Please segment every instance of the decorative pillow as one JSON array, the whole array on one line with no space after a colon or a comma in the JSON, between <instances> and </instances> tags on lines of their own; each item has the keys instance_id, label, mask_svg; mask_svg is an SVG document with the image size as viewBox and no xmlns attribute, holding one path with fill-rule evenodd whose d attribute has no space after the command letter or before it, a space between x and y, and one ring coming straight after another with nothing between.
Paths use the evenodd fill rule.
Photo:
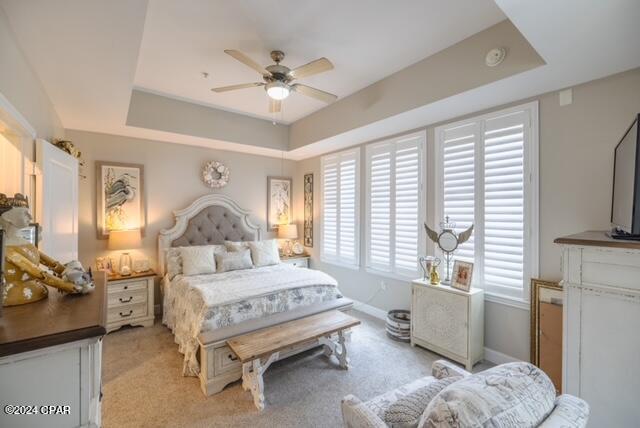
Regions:
<instances>
[{"instance_id":1,"label":"decorative pillow","mask_svg":"<svg viewBox=\"0 0 640 428\"><path fill-rule=\"evenodd\" d=\"M384 414L383 419L386 424L393 428L416 428L423 413L433 398L446 387L463 378L459 376L454 376L439 380L434 381L402 397L390 405Z\"/></svg>"},{"instance_id":2,"label":"decorative pillow","mask_svg":"<svg viewBox=\"0 0 640 428\"><path fill-rule=\"evenodd\" d=\"M253 267L253 265L250 254L250 250L247 248L240 251L236 251L217 254L215 256L217 268L217 272L224 272L245 269L249 269Z\"/></svg>"},{"instance_id":3,"label":"decorative pillow","mask_svg":"<svg viewBox=\"0 0 640 428\"><path fill-rule=\"evenodd\" d=\"M211 247L215 254L222 252L226 252L226 248L225 245L206 245L208 246L184 247L172 247L167 249L165 257L167 274L171 280L178 275L183 274L183 263L181 255L181 248Z\"/></svg>"},{"instance_id":4,"label":"decorative pillow","mask_svg":"<svg viewBox=\"0 0 640 428\"><path fill-rule=\"evenodd\" d=\"M183 274L188 276L193 275L216 273L216 268L214 256L214 250L213 246L193 246L191 247L180 247L180 254L182 261L182 268Z\"/></svg>"},{"instance_id":5,"label":"decorative pillow","mask_svg":"<svg viewBox=\"0 0 640 428\"><path fill-rule=\"evenodd\" d=\"M249 248L249 241L239 241L235 242L231 241L225 241L225 246L227 250L227 251L234 252Z\"/></svg>"},{"instance_id":6,"label":"decorative pillow","mask_svg":"<svg viewBox=\"0 0 640 428\"><path fill-rule=\"evenodd\" d=\"M251 252L253 263L256 267L274 265L280 263L277 240L271 239L272 240L254 241L247 242Z\"/></svg>"},{"instance_id":7,"label":"decorative pillow","mask_svg":"<svg viewBox=\"0 0 640 428\"><path fill-rule=\"evenodd\" d=\"M425 411L419 423L419 428L428 427L472 426L513 427L537 426L553 411L555 398L555 387L546 374L532 364L521 362L504 364L474 375L466 377L442 390L431 402Z\"/></svg>"}]
</instances>

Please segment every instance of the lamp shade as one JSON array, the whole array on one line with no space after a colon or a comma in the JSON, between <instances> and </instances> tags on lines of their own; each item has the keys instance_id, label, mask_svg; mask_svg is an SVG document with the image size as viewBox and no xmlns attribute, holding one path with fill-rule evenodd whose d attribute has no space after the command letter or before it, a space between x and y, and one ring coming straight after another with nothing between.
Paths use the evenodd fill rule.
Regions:
<instances>
[{"instance_id":1,"label":"lamp shade","mask_svg":"<svg viewBox=\"0 0 640 428\"><path fill-rule=\"evenodd\" d=\"M281 239L297 239L298 237L297 225L295 224L282 224L278 226L278 238Z\"/></svg>"},{"instance_id":2,"label":"lamp shade","mask_svg":"<svg viewBox=\"0 0 640 428\"><path fill-rule=\"evenodd\" d=\"M108 249L111 250L126 250L138 248L141 246L141 234L139 229L132 229L128 230L112 230L109 232Z\"/></svg>"}]
</instances>

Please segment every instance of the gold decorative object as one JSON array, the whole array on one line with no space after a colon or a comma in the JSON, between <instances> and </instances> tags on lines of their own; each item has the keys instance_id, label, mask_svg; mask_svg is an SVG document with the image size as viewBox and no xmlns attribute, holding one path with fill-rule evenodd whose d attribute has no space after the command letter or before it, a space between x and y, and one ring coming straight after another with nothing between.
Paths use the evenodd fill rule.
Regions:
<instances>
[{"instance_id":1,"label":"gold decorative object","mask_svg":"<svg viewBox=\"0 0 640 428\"><path fill-rule=\"evenodd\" d=\"M78 159L82 158L81 157L81 153L74 145L71 141L65 140L55 140L54 145L74 157Z\"/></svg>"},{"instance_id":2,"label":"gold decorative object","mask_svg":"<svg viewBox=\"0 0 640 428\"><path fill-rule=\"evenodd\" d=\"M0 194L0 226L5 232L5 269L4 274L6 282L2 297L4 306L11 306L29 303L44 299L48 294L47 285L68 293L86 293L92 291L94 287L91 276L91 272L85 272L79 262L73 261L64 265L43 253L22 237L20 231L29 225L32 219L27 198L21 194L17 194L13 197L8 197L4 194ZM39 268L42 263L47 269Z\"/></svg>"}]
</instances>

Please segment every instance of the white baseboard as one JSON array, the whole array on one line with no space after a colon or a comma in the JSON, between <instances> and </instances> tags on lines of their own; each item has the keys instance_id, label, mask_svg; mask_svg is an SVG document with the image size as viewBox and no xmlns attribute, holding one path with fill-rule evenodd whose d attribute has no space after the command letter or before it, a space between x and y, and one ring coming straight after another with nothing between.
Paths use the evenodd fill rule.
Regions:
<instances>
[{"instance_id":1,"label":"white baseboard","mask_svg":"<svg viewBox=\"0 0 640 428\"><path fill-rule=\"evenodd\" d=\"M362 312L384 321L387 317L387 311L381 309L358 301L353 299L354 305L354 309Z\"/></svg>"},{"instance_id":2,"label":"white baseboard","mask_svg":"<svg viewBox=\"0 0 640 428\"><path fill-rule=\"evenodd\" d=\"M507 363L520 361L519 359L492 349L485 347L484 350L484 359L497 365ZM379 319L386 321L387 316L387 312L381 309L353 299L354 303L354 309L362 312Z\"/></svg>"},{"instance_id":3,"label":"white baseboard","mask_svg":"<svg viewBox=\"0 0 640 428\"><path fill-rule=\"evenodd\" d=\"M484 360L488 361L497 365L502 364L513 362L517 362L522 361L517 358L511 356L494 350L486 347L484 349Z\"/></svg>"}]
</instances>

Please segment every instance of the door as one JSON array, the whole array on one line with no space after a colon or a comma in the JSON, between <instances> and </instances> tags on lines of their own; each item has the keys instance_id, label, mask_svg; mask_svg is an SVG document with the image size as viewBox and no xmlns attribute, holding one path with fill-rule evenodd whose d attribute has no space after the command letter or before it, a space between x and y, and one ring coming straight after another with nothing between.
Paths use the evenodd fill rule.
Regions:
<instances>
[{"instance_id":1,"label":"door","mask_svg":"<svg viewBox=\"0 0 640 428\"><path fill-rule=\"evenodd\" d=\"M65 263L78 258L78 160L44 140L36 140L36 220L42 227L40 250L59 261Z\"/></svg>"}]
</instances>

